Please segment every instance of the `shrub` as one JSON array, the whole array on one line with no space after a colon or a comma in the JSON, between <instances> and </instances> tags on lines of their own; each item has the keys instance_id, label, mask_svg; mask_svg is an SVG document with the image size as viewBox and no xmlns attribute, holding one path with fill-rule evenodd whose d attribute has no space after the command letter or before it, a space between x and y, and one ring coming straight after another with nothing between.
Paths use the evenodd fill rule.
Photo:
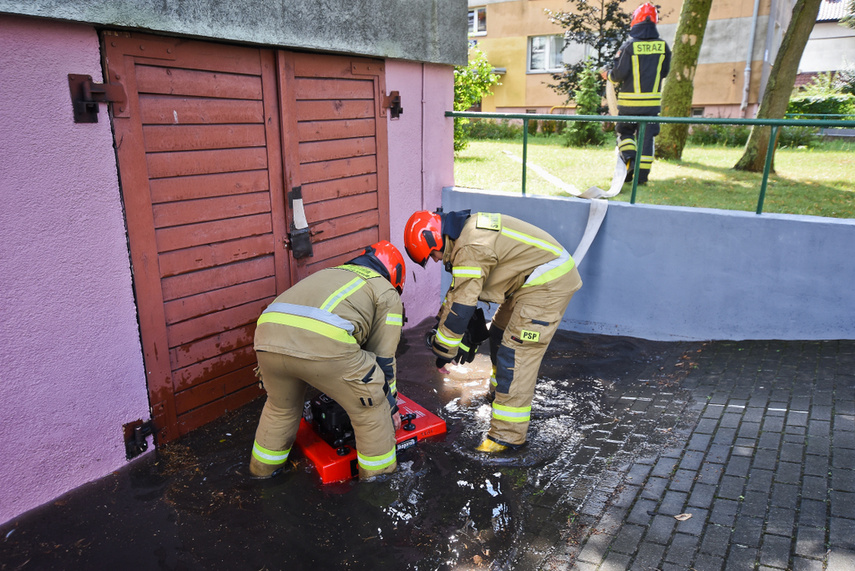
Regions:
<instances>
[{"instance_id":1,"label":"shrub","mask_svg":"<svg viewBox=\"0 0 855 571\"><path fill-rule=\"evenodd\" d=\"M538 121L536 120L529 120L527 124L528 126L528 134L531 135L536 135L538 130Z\"/></svg>"},{"instance_id":2,"label":"shrub","mask_svg":"<svg viewBox=\"0 0 855 571\"><path fill-rule=\"evenodd\" d=\"M599 92L601 81L594 67L594 61L589 59L580 75L580 87L575 93L576 113L580 115L598 115L602 100ZM605 134L602 130L600 123L575 121L565 131L565 141L568 146L602 145L605 140Z\"/></svg>"},{"instance_id":3,"label":"shrub","mask_svg":"<svg viewBox=\"0 0 855 571\"><path fill-rule=\"evenodd\" d=\"M499 77L492 72L492 68L482 51L472 47L469 52L468 65L454 67L454 98L453 107L455 111L464 111L481 101L483 96L492 94L492 87L498 84ZM454 149L455 153L465 148L468 143L466 136L467 132L466 126L470 121L466 118L454 118Z\"/></svg>"},{"instance_id":4,"label":"shrub","mask_svg":"<svg viewBox=\"0 0 855 571\"><path fill-rule=\"evenodd\" d=\"M473 139L513 139L522 136L522 126L517 124L513 124L507 119L502 119L498 121L491 119L472 119L470 123L466 125L467 135Z\"/></svg>"},{"instance_id":5,"label":"shrub","mask_svg":"<svg viewBox=\"0 0 855 571\"><path fill-rule=\"evenodd\" d=\"M838 115L855 114L855 95L840 93L835 94L821 95L799 95L791 99L788 106L787 113L791 115Z\"/></svg>"},{"instance_id":6,"label":"shrub","mask_svg":"<svg viewBox=\"0 0 855 571\"><path fill-rule=\"evenodd\" d=\"M543 135L550 136L556 133L557 129L557 125L558 121L552 120L544 120L541 125L541 132Z\"/></svg>"},{"instance_id":7,"label":"shrub","mask_svg":"<svg viewBox=\"0 0 855 571\"><path fill-rule=\"evenodd\" d=\"M778 147L788 147L792 148L805 147L815 147L820 141L819 128L814 127L790 126L779 128Z\"/></svg>"},{"instance_id":8,"label":"shrub","mask_svg":"<svg viewBox=\"0 0 855 571\"><path fill-rule=\"evenodd\" d=\"M750 133L750 127L742 125L736 125L705 124L701 125L692 125L690 131L688 138L688 142L695 145L743 146L746 144Z\"/></svg>"}]
</instances>

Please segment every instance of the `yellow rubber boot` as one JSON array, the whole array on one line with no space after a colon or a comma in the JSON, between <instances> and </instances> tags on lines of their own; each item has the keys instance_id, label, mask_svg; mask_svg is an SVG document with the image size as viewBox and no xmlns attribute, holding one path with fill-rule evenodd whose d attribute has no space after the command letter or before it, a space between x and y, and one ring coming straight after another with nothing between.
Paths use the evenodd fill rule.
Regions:
<instances>
[{"instance_id":1,"label":"yellow rubber boot","mask_svg":"<svg viewBox=\"0 0 855 571\"><path fill-rule=\"evenodd\" d=\"M508 446L503 445L496 442L488 438L485 438L480 445L475 448L476 451L493 454L503 452L508 450Z\"/></svg>"}]
</instances>

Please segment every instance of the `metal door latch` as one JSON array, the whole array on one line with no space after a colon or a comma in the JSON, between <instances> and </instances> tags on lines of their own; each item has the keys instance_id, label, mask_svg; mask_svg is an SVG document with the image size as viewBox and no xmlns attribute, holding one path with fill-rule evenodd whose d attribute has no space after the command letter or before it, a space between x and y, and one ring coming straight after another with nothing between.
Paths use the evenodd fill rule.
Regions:
<instances>
[{"instance_id":1,"label":"metal door latch","mask_svg":"<svg viewBox=\"0 0 855 571\"><path fill-rule=\"evenodd\" d=\"M68 74L68 80L73 109L75 123L94 123L98 122L99 103L114 103L117 112L123 112L128 101L122 84L105 83L101 84L93 82L91 75Z\"/></svg>"},{"instance_id":2,"label":"metal door latch","mask_svg":"<svg viewBox=\"0 0 855 571\"><path fill-rule=\"evenodd\" d=\"M303 200L300 185L292 189L288 194L288 200L292 215L292 220L288 234L288 239L286 243L290 248L295 259L299 259L313 256L313 252L311 238L312 234L308 225L303 205Z\"/></svg>"}]
</instances>

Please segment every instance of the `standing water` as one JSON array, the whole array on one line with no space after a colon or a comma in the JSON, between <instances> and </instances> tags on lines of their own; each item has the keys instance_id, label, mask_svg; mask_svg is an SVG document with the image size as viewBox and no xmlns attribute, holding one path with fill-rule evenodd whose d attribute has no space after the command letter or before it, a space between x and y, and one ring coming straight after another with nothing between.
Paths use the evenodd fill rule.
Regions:
<instances>
[{"instance_id":1,"label":"standing water","mask_svg":"<svg viewBox=\"0 0 855 571\"><path fill-rule=\"evenodd\" d=\"M422 341L427 323L404 332L398 359L398 391L447 421L448 434L399 453L399 471L379 481L322 485L311 464L294 452L287 472L269 481L247 479L247 462L263 398L151 454L120 472L33 512L14 525L0 551L6 569L54 567L72 560L81 568L208 569L212 568L402 570L551 569L550 557L574 539L579 506L599 497L604 507L626 472L617 468L666 444L673 430L689 419L661 414L661 408L686 399L678 384L691 344L650 342L635 339L558 332L544 360L537 385L527 446L506 455L489 456L473 451L488 428L491 410L487 399L490 365L485 355L444 375L434 367L434 358Z\"/></svg>"}]
</instances>

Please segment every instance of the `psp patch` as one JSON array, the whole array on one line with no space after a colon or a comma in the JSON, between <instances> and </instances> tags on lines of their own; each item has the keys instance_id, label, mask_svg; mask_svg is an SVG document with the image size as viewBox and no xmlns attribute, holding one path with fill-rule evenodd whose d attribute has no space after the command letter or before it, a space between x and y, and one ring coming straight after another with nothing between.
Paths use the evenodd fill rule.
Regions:
<instances>
[{"instance_id":1,"label":"psp patch","mask_svg":"<svg viewBox=\"0 0 855 571\"><path fill-rule=\"evenodd\" d=\"M521 330L521 338L523 342L533 342L537 343L540 339L540 332L535 331Z\"/></svg>"},{"instance_id":2,"label":"psp patch","mask_svg":"<svg viewBox=\"0 0 855 571\"><path fill-rule=\"evenodd\" d=\"M476 228L497 231L501 230L501 213L478 213L476 220Z\"/></svg>"}]
</instances>

